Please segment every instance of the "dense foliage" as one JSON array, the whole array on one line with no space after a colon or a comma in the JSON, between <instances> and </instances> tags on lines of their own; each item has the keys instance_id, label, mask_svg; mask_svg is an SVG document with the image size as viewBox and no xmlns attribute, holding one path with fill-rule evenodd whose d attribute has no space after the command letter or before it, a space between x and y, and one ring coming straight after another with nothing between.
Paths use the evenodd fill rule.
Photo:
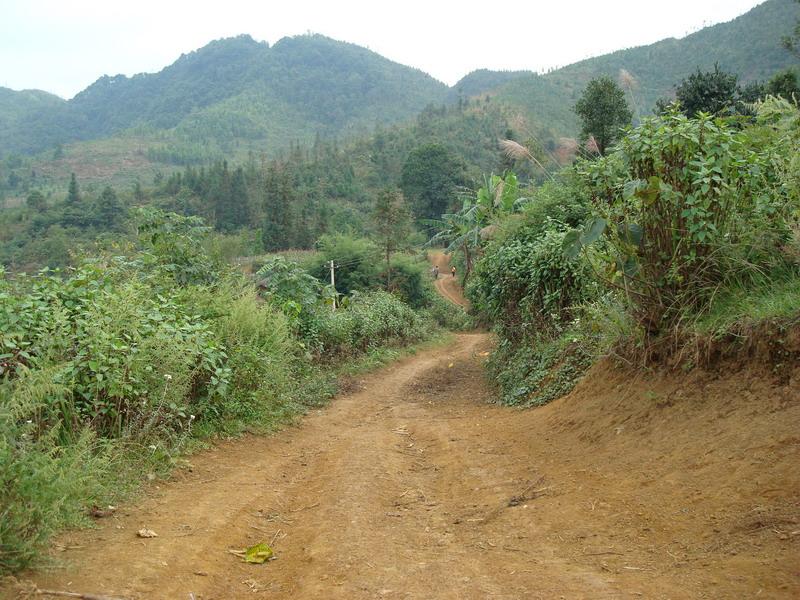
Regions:
<instances>
[{"instance_id":1,"label":"dense foliage","mask_svg":"<svg viewBox=\"0 0 800 600\"><path fill-rule=\"evenodd\" d=\"M403 166L400 184L404 194L412 204L415 215L421 218L435 218L444 213L449 211L456 201L458 189L466 183L464 179L464 167L442 144L428 144L414 149L409 154Z\"/></svg>"},{"instance_id":2,"label":"dense foliage","mask_svg":"<svg viewBox=\"0 0 800 600\"><path fill-rule=\"evenodd\" d=\"M304 269L279 257L268 260L259 273L261 299L249 278L219 263L206 249L211 230L199 219L147 208L136 212L137 248L81 262L76 268L0 278L0 480L4 491L0 504L0 572L15 571L33 561L50 533L61 527L82 522L92 505L107 504L120 490L135 483L143 475L171 466L192 440L219 433L234 433L246 428L272 429L331 393L330 370L337 362L391 345L407 344L430 336L447 317L441 313L419 259L394 256L398 295L381 290L380 263L348 264L351 272L345 295L335 293ZM350 246L354 256L375 256L371 242L339 238L323 241L321 247L340 256ZM416 310L402 298L415 302L426 310Z\"/></svg>"},{"instance_id":3,"label":"dense foliage","mask_svg":"<svg viewBox=\"0 0 800 600\"><path fill-rule=\"evenodd\" d=\"M583 234L588 244L592 237L605 233L606 247L598 251L598 259L608 265L608 280L624 289L636 318L650 338L682 321L686 310L702 311L719 288L735 279L754 278L784 266L785 260L781 250L791 238L799 205L782 180L779 158L790 155L790 139L761 128L743 130L727 122L700 115L696 120L675 113L647 120L625 137L614 156L578 167L588 180L593 207L598 216Z\"/></svg>"},{"instance_id":4,"label":"dense foliage","mask_svg":"<svg viewBox=\"0 0 800 600\"><path fill-rule=\"evenodd\" d=\"M522 193L529 198L520 211L496 212L490 218L494 234L473 237L468 253L457 247L451 248L477 260L467 291L478 316L495 327L500 342L488 365L508 404L539 404L568 392L599 354L612 353L631 363L673 359L696 360L696 339L712 329L714 335L746 340L743 323L755 318L797 321L797 303L789 300L800 278L800 200L798 176L800 118L797 107L784 99L771 98L756 105L753 121L702 115L692 119L677 111L646 119L620 139L614 151L599 159L579 161L553 181Z\"/></svg>"},{"instance_id":5,"label":"dense foliage","mask_svg":"<svg viewBox=\"0 0 800 600\"><path fill-rule=\"evenodd\" d=\"M729 114L735 111L735 104L737 100L738 76L720 70L719 65L715 64L713 71L705 72L698 70L680 83L676 89L676 98L685 114L691 117L696 116L699 112L715 115Z\"/></svg>"},{"instance_id":6,"label":"dense foliage","mask_svg":"<svg viewBox=\"0 0 800 600\"><path fill-rule=\"evenodd\" d=\"M582 119L581 138L584 142L591 139L595 145L600 155L605 155L607 150L621 135L622 129L630 124L632 116L626 100L624 91L610 78L606 76L601 76L590 81L575 106L575 112Z\"/></svg>"}]
</instances>

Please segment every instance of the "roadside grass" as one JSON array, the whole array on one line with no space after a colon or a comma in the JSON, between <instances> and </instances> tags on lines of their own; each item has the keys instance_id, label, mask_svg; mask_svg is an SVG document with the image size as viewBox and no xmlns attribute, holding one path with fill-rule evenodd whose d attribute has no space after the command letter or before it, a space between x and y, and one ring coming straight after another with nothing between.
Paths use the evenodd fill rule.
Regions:
<instances>
[{"instance_id":1,"label":"roadside grass","mask_svg":"<svg viewBox=\"0 0 800 600\"><path fill-rule=\"evenodd\" d=\"M388 346L371 349L361 356L333 368L332 373L335 378L356 376L376 370L388 364L425 351L445 346L453 341L454 333L444 330L435 330L428 339L406 346Z\"/></svg>"},{"instance_id":2,"label":"roadside grass","mask_svg":"<svg viewBox=\"0 0 800 600\"><path fill-rule=\"evenodd\" d=\"M800 276L793 273L786 273L767 280L755 286L751 283L747 286L737 285L721 292L711 305L708 311L694 322L692 328L699 334L704 335L721 336L739 331L760 322L779 321L787 325L795 325L800 323Z\"/></svg>"}]
</instances>

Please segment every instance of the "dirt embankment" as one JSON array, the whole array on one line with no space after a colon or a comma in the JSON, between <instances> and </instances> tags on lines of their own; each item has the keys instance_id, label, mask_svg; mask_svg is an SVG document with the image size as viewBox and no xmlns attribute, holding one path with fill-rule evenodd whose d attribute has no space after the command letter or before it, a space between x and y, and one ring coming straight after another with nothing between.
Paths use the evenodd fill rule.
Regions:
<instances>
[{"instance_id":1,"label":"dirt embankment","mask_svg":"<svg viewBox=\"0 0 800 600\"><path fill-rule=\"evenodd\" d=\"M61 569L27 576L43 588L99 593L128 598L219 600L235 598L361 599L746 598L800 598L800 372L780 384L744 370L733 374L641 375L604 364L596 366L572 394L541 409L519 411L486 403L493 396L481 373L490 340L485 334L458 335L452 347L428 351L363 379L358 390L307 416L299 426L267 438L253 437L225 443L192 458L193 467L152 488L144 501L98 522L98 530L70 533L59 539ZM263 541L273 544L277 559L264 565L245 564L228 551ZM140 528L154 529L158 538L136 538Z\"/></svg>"}]
</instances>

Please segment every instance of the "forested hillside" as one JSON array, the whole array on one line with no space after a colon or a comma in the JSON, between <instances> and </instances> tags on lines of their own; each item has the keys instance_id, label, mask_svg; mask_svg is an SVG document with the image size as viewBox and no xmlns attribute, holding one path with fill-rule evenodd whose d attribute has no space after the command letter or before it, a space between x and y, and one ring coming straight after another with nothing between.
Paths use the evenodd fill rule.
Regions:
<instances>
[{"instance_id":1,"label":"forested hillside","mask_svg":"<svg viewBox=\"0 0 800 600\"><path fill-rule=\"evenodd\" d=\"M800 8L793 0L768 0L734 21L709 27L682 39L671 39L586 60L543 75L521 72L473 71L450 89L418 70L399 65L363 48L314 34L282 39L271 47L247 36L218 40L186 55L156 74L104 76L69 102L43 92L0 90L0 195L18 204L32 188L54 191L62 189L73 171L87 184L129 185L136 179L145 184L160 172L223 160L246 161L249 152L273 158L286 155L291 145L311 146L315 140L336 141L358 153L366 147L377 146L395 176L423 123L427 141L436 136L464 160L473 174L495 168L497 156L488 157L486 141L502 132L542 151L549 161L569 159L578 121L571 108L588 80L603 73L621 82L636 117L650 114L656 99L673 96L675 84L698 68L709 69L716 63L745 82L769 78L776 70L795 64L797 59L780 47L781 36L789 32Z\"/></svg>"},{"instance_id":2,"label":"forested hillside","mask_svg":"<svg viewBox=\"0 0 800 600\"><path fill-rule=\"evenodd\" d=\"M509 82L519 78L531 75L531 71L494 71L486 69L478 69L468 74L461 79L450 89L449 98L452 101L456 101L461 98L478 96L485 93L490 92Z\"/></svg>"},{"instance_id":3,"label":"forested hillside","mask_svg":"<svg viewBox=\"0 0 800 600\"><path fill-rule=\"evenodd\" d=\"M140 132L168 131L164 139L201 144L221 144L239 138L260 140L261 147L276 149L287 139L312 141L315 134L340 135L371 130L376 124L395 122L413 116L429 103L443 101L448 87L420 71L396 64L366 49L318 35L308 35L282 39L271 47L246 35L217 41L179 58L176 62L155 74L104 76L69 101L54 105L49 116L55 131L38 133L29 126L44 115L28 113L10 123L0 143L0 151L32 152L47 149L54 144L105 137L136 127Z\"/></svg>"},{"instance_id":4,"label":"forested hillside","mask_svg":"<svg viewBox=\"0 0 800 600\"><path fill-rule=\"evenodd\" d=\"M576 136L579 121L571 109L589 79L605 74L620 81L628 94L634 112L642 117L650 114L658 98L674 97L674 85L697 70L711 70L717 62L721 69L738 75L741 83L767 79L777 71L797 64L797 58L784 50L779 42L782 36L788 35L800 13L800 6L792 0L768 0L733 21L708 27L681 39L670 38L651 45L623 50L573 64L544 75L531 74L511 80L496 91L497 99L517 108L529 118L547 124L554 136Z\"/></svg>"}]
</instances>

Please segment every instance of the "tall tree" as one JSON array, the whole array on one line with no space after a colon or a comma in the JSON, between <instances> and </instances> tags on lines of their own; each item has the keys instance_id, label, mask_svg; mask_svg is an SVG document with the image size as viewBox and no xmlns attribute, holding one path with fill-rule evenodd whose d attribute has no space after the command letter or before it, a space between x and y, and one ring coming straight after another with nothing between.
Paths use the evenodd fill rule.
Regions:
<instances>
[{"instance_id":1,"label":"tall tree","mask_svg":"<svg viewBox=\"0 0 800 600\"><path fill-rule=\"evenodd\" d=\"M74 206L78 204L81 199L80 192L75 173L71 173L70 181L68 187L68 192L66 201L68 205Z\"/></svg>"},{"instance_id":2,"label":"tall tree","mask_svg":"<svg viewBox=\"0 0 800 600\"><path fill-rule=\"evenodd\" d=\"M451 210L457 199L457 189L466 182L463 162L444 146L435 143L421 146L410 152L403 166L400 186L405 197L412 205L416 218L438 218L443 214Z\"/></svg>"},{"instance_id":3,"label":"tall tree","mask_svg":"<svg viewBox=\"0 0 800 600\"><path fill-rule=\"evenodd\" d=\"M91 217L86 212L86 207L84 207L78 184L74 172L71 176L66 200L64 204L60 219L61 224L65 226L81 227L85 227L91 224Z\"/></svg>"},{"instance_id":4,"label":"tall tree","mask_svg":"<svg viewBox=\"0 0 800 600\"><path fill-rule=\"evenodd\" d=\"M698 112L702 112L717 115L734 112L736 106L738 89L736 75L721 70L716 63L713 71L701 72L699 69L681 82L676 89L676 98L680 103L682 112L690 117L694 117Z\"/></svg>"},{"instance_id":5,"label":"tall tree","mask_svg":"<svg viewBox=\"0 0 800 600\"><path fill-rule=\"evenodd\" d=\"M391 254L399 249L406 243L411 231L411 217L402 194L399 190L385 189L379 193L376 199L372 214L372 218L376 236L384 254L386 261L387 290L391 290Z\"/></svg>"},{"instance_id":6,"label":"tall tree","mask_svg":"<svg viewBox=\"0 0 800 600\"><path fill-rule=\"evenodd\" d=\"M266 170L260 189L264 218L262 226L262 237L265 250L270 251L289 248L294 241L295 209L296 197L291 175L286 166L278 163L271 163Z\"/></svg>"},{"instance_id":7,"label":"tall tree","mask_svg":"<svg viewBox=\"0 0 800 600\"><path fill-rule=\"evenodd\" d=\"M585 140L593 138L600 155L604 155L611 144L618 139L622 128L631 123L632 114L627 104L624 91L608 76L600 76L590 81L574 108L575 113L582 119L581 137Z\"/></svg>"},{"instance_id":8,"label":"tall tree","mask_svg":"<svg viewBox=\"0 0 800 600\"><path fill-rule=\"evenodd\" d=\"M111 231L115 231L119 229L127 214L125 207L120 201L116 193L110 186L106 186L102 191L100 195L94 203L92 219L98 226Z\"/></svg>"}]
</instances>

